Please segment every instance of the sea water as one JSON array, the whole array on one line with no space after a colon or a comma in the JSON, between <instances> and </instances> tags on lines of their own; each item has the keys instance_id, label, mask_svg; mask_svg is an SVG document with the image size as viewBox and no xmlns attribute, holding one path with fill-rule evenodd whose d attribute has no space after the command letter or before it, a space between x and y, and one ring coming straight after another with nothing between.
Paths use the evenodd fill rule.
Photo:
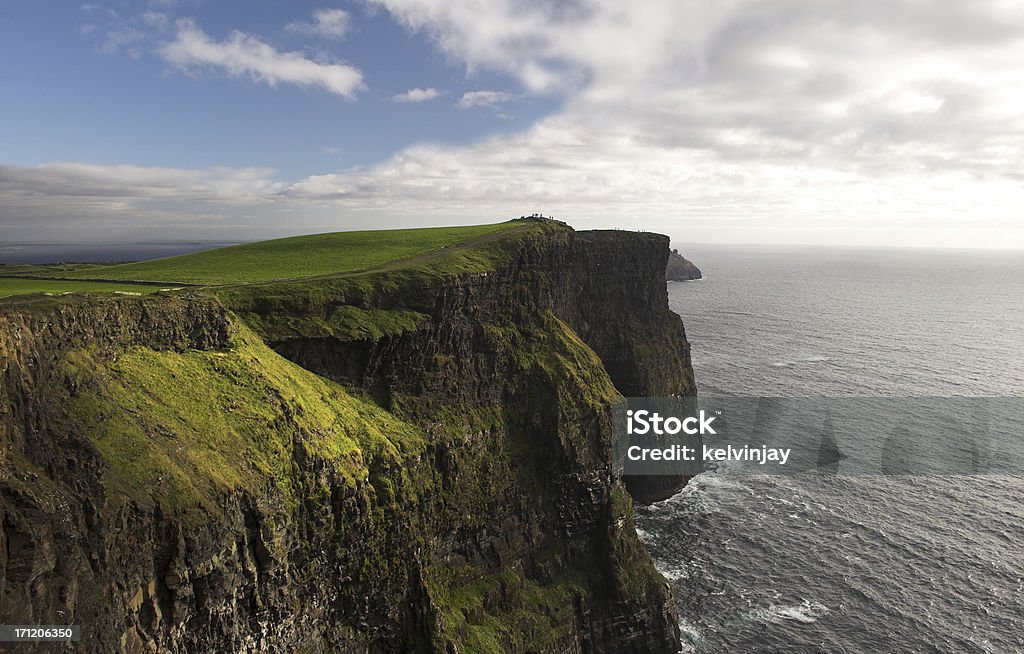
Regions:
<instances>
[{"instance_id":1,"label":"sea water","mask_svg":"<svg viewBox=\"0 0 1024 654\"><path fill-rule=\"evenodd\" d=\"M1012 475L752 475L724 464L715 471L697 476L679 496L637 511L637 525L657 564L675 587L686 652L1024 652L1024 478ZM684 246L675 244L704 271L705 280L669 284L670 306L683 317L692 347L695 372L701 394L791 397L1024 396L1024 253L993 252Z\"/></svg>"}]
</instances>

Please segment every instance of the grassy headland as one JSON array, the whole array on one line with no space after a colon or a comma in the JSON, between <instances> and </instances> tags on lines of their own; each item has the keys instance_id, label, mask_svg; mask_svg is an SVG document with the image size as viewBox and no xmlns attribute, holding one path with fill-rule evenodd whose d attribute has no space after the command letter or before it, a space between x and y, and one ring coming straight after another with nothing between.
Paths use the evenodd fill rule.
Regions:
<instances>
[{"instance_id":1,"label":"grassy headland","mask_svg":"<svg viewBox=\"0 0 1024 654\"><path fill-rule=\"evenodd\" d=\"M396 261L419 256L513 228L515 223L496 224L459 227L341 232L301 236L250 243L155 260L78 270L64 273L70 279L97 279L121 281L140 281L211 285L238 284L302 278L352 272L371 269Z\"/></svg>"},{"instance_id":2,"label":"grassy headland","mask_svg":"<svg viewBox=\"0 0 1024 654\"><path fill-rule=\"evenodd\" d=\"M409 311L389 312L377 310L371 315L355 307L366 306L366 299L395 288L415 286L415 279L492 271L517 249L523 239L568 229L565 225L554 221L522 219L497 224L457 227L328 233L264 241L155 260L113 265L70 264L0 267L0 300L22 302L18 297L46 294L58 301L63 295L104 293L143 294L186 288L191 292L213 293L264 333L277 330L354 335L358 332L387 333L409 329L420 317ZM275 319L302 325L262 325L276 313ZM321 324L309 324L310 317Z\"/></svg>"},{"instance_id":3,"label":"grassy headland","mask_svg":"<svg viewBox=\"0 0 1024 654\"><path fill-rule=\"evenodd\" d=\"M375 278L375 284L381 281L381 273L447 274L490 270L517 237L552 227L537 221L509 221L495 224L436 228L342 232L301 236L257 242L155 260L108 265L72 264L0 266L0 298L38 294L59 296L71 293L106 293L145 294L187 287L216 287L233 289L235 293L252 284L254 294L273 293L272 285L307 280L322 283L330 280Z\"/></svg>"}]
</instances>

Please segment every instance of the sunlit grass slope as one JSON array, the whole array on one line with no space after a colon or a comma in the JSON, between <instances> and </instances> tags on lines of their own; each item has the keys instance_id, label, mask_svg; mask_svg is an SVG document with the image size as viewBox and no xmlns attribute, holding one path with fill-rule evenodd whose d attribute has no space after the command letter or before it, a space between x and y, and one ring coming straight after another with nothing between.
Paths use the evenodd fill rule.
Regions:
<instances>
[{"instance_id":1,"label":"sunlit grass slope","mask_svg":"<svg viewBox=\"0 0 1024 654\"><path fill-rule=\"evenodd\" d=\"M301 278L352 272L380 267L395 261L409 259L516 228L516 223L495 224L459 227L344 232L303 236L251 243L156 260L71 271L63 276L71 278L178 283L205 285L237 284Z\"/></svg>"},{"instance_id":2,"label":"sunlit grass slope","mask_svg":"<svg viewBox=\"0 0 1024 654\"><path fill-rule=\"evenodd\" d=\"M292 363L272 351L244 325L235 323L230 351L156 351L142 347L131 348L110 360L87 348L69 351L60 364L78 390L68 407L74 429L88 437L110 466L110 490L141 501L154 500L169 508L217 510L217 498L226 491L240 488L256 493L271 479L286 499L293 499L294 449L299 446L335 469L339 479L353 485L366 478L371 462L397 467L403 457L419 453L426 443L419 429L346 392L343 388Z\"/></svg>"}]
</instances>

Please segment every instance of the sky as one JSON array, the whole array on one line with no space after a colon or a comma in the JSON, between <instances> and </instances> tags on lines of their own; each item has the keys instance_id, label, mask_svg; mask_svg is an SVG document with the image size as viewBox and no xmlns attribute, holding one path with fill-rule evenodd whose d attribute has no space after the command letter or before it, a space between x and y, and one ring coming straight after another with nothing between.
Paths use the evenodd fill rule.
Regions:
<instances>
[{"instance_id":1,"label":"sky","mask_svg":"<svg viewBox=\"0 0 1024 654\"><path fill-rule=\"evenodd\" d=\"M0 5L0 242L125 242L183 240L247 240L325 231L495 222L532 213L548 214L580 228L625 228L669 233L675 242L1024 248L1024 2L999 0L567 0L354 0L347 2L168 0L8 1Z\"/></svg>"}]
</instances>

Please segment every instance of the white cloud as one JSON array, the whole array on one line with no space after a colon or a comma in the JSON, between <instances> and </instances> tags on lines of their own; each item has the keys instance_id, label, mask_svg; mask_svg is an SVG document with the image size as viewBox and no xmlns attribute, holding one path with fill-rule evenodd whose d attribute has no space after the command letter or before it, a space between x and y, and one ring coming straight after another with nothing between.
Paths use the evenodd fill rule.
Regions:
<instances>
[{"instance_id":1,"label":"white cloud","mask_svg":"<svg viewBox=\"0 0 1024 654\"><path fill-rule=\"evenodd\" d=\"M212 67L221 69L235 77L248 77L273 87L280 83L288 83L306 87L317 87L347 98L354 97L356 91L363 87L362 74L356 68L340 63L323 63L312 60L297 52L281 52L253 36L234 31L223 41L214 41L191 20L178 21L176 39L161 46L157 52L166 62L185 69L200 67Z\"/></svg>"},{"instance_id":2,"label":"white cloud","mask_svg":"<svg viewBox=\"0 0 1024 654\"><path fill-rule=\"evenodd\" d=\"M483 90L465 92L458 102L460 108L467 109L477 107L494 107L509 101L515 98L515 94L503 91Z\"/></svg>"},{"instance_id":3,"label":"white cloud","mask_svg":"<svg viewBox=\"0 0 1024 654\"><path fill-rule=\"evenodd\" d=\"M462 146L413 145L380 164L313 176L261 191L219 204L228 215L238 207L301 207L304 213L374 214L384 220L491 219L543 210L580 225L654 228L693 240L794 240L849 243L942 244L1024 246L1020 209L1024 202L1024 14L1019 4L1000 0L722 0L639 0L501 1L457 0L368 0L408 28L426 34L446 56L464 65L470 77L482 70L513 76L527 93L559 95L560 109L522 132ZM496 106L508 91L473 91L458 103L467 106ZM64 193L58 184L49 191L15 196L41 213L48 194ZM0 184L0 212L15 215L7 199L15 191ZM125 216L147 200L123 200ZM214 200L194 201L211 213Z\"/></svg>"},{"instance_id":4,"label":"white cloud","mask_svg":"<svg viewBox=\"0 0 1024 654\"><path fill-rule=\"evenodd\" d=\"M854 166L902 168L909 163L928 166L959 160L966 150L978 164L1003 148L1021 149L1018 127L1024 128L1024 95L1018 91L1024 81L1024 13L999 0L973 2L826 0L810 4L791 0L638 0L625 6L616 0L580 0L569 3L506 1L481 6L476 0L369 0L407 26L432 36L438 47L473 70L484 68L515 74L530 91L561 90L568 100L561 115L597 131L611 126L634 131L634 137L659 147L712 152L725 161L778 159L845 169ZM466 94L462 106L486 104L495 96ZM1002 155L991 161L995 170L1011 162Z\"/></svg>"},{"instance_id":5,"label":"white cloud","mask_svg":"<svg viewBox=\"0 0 1024 654\"><path fill-rule=\"evenodd\" d=\"M397 102L410 103L418 103L434 99L442 95L436 88L414 88L403 93L393 96L393 100Z\"/></svg>"},{"instance_id":6,"label":"white cloud","mask_svg":"<svg viewBox=\"0 0 1024 654\"><path fill-rule=\"evenodd\" d=\"M871 227L949 223L965 228L1013 219L1013 206L1024 198L1019 162L1024 158L1024 14L1017 5L996 0L946 2L939 0L823 0L814 4L789 0L639 0L625 5L615 0L579 0L571 3L505 1L482 5L474 0L371 0L409 28L430 36L441 50L473 71L484 69L515 75L529 93L561 92L565 101L559 112L522 133L460 148L411 148L367 175L427 194L427 178L439 178L436 201L536 198L592 217L612 207L670 225L678 214L715 221L748 220L781 230L816 229L859 221ZM484 104L469 96L463 105Z\"/></svg>"},{"instance_id":7,"label":"white cloud","mask_svg":"<svg viewBox=\"0 0 1024 654\"><path fill-rule=\"evenodd\" d=\"M318 36L331 39L342 39L347 33L350 26L350 15L342 9L330 8L323 8L312 11L312 22L292 22L286 27L290 31Z\"/></svg>"}]
</instances>

